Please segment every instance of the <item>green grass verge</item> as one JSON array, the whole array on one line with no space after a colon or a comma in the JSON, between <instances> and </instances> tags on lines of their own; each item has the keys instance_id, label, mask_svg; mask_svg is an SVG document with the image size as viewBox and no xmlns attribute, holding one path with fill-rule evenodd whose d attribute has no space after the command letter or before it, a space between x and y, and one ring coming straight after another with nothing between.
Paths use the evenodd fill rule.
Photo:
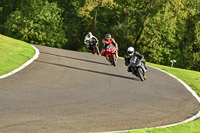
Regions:
<instances>
[{"instance_id":1,"label":"green grass verge","mask_svg":"<svg viewBox=\"0 0 200 133\"><path fill-rule=\"evenodd\" d=\"M156 67L161 69L165 71L174 75L185 82L187 84L199 95L200 95L200 72L188 70L176 68L174 68L166 66L159 65L151 63L147 63L148 65ZM179 125L166 128L161 128L145 129L141 129L125 132L120 132L123 133L200 133L200 119L198 118L197 120L190 122L182 124Z\"/></svg>"},{"instance_id":2,"label":"green grass verge","mask_svg":"<svg viewBox=\"0 0 200 133\"><path fill-rule=\"evenodd\" d=\"M0 76L1 76L10 72L15 69L19 67L34 56L35 52L35 51L28 43L11 38L4 36L0 34Z\"/></svg>"}]
</instances>

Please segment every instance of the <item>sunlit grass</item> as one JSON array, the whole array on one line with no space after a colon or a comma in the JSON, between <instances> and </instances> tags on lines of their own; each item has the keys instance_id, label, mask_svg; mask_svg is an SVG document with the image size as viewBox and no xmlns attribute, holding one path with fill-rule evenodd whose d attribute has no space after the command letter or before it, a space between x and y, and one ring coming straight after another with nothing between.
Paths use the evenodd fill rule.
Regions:
<instances>
[{"instance_id":1,"label":"sunlit grass","mask_svg":"<svg viewBox=\"0 0 200 133\"><path fill-rule=\"evenodd\" d=\"M28 43L14 39L4 36L0 34L0 76L10 72L13 70L17 68L33 57L35 51Z\"/></svg>"}]
</instances>

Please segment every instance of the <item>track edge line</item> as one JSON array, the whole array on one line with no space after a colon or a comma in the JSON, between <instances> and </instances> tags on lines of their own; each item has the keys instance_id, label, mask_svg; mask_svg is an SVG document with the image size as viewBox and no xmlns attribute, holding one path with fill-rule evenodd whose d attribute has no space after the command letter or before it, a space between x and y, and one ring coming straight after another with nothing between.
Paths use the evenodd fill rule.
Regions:
<instances>
[{"instance_id":1,"label":"track edge line","mask_svg":"<svg viewBox=\"0 0 200 133\"><path fill-rule=\"evenodd\" d=\"M29 65L35 60L39 57L40 52L39 51L36 47L31 44L30 45L34 48L35 52L35 55L29 60L23 64L18 68L17 68L10 72L4 75L0 76L0 79L2 79L12 75L18 72L23 69Z\"/></svg>"},{"instance_id":2,"label":"track edge line","mask_svg":"<svg viewBox=\"0 0 200 133\"><path fill-rule=\"evenodd\" d=\"M165 71L155 67L147 65L150 67L158 70L165 73L179 81L182 85L183 83L183 87L184 85L185 87L196 99L200 104L200 98L195 91L191 89L192 88L180 79L173 75ZM197 114L181 122L179 122L172 124L160 126L148 128L144 128L142 129L146 129L161 128L165 128L169 127L174 126L188 122L194 121L195 119L200 118L200 110ZM112 133L123 132L127 132L137 130L141 130L139 129L131 129L133 130L129 130L113 131L109 131L104 133Z\"/></svg>"}]
</instances>

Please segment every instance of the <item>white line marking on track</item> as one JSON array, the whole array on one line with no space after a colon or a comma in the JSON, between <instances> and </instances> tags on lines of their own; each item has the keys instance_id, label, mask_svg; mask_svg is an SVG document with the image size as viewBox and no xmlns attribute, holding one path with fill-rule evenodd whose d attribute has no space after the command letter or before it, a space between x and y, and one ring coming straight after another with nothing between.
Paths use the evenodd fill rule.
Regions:
<instances>
[{"instance_id":1,"label":"white line marking on track","mask_svg":"<svg viewBox=\"0 0 200 133\"><path fill-rule=\"evenodd\" d=\"M192 93L192 95L196 98L199 103L200 103L200 98L196 93L196 92L191 89L187 84L180 79L173 75L165 71L155 67L151 66L148 67L151 67L167 74L179 81L180 83L184 85L187 90ZM194 121L195 119L200 118L200 110L197 114L188 119L181 122L176 123L162 126L147 128L143 128L146 129L160 128L164 128L174 126L188 122ZM131 129L133 130L128 130L114 131L104 132L107 133L112 133L123 132L127 132L136 130L140 130L138 129Z\"/></svg>"},{"instance_id":2,"label":"white line marking on track","mask_svg":"<svg viewBox=\"0 0 200 133\"><path fill-rule=\"evenodd\" d=\"M35 50L36 51L34 56L29 60L22 65L18 68L4 75L0 76L0 79L2 79L12 75L18 72L23 69L30 64L39 57L40 52L39 51L35 46L31 45Z\"/></svg>"}]
</instances>

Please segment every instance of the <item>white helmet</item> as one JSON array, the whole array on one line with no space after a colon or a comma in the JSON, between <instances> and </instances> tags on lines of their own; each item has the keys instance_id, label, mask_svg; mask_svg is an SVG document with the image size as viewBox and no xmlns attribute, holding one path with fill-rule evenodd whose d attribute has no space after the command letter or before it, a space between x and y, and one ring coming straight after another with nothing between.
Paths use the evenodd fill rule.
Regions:
<instances>
[{"instance_id":1,"label":"white helmet","mask_svg":"<svg viewBox=\"0 0 200 133\"><path fill-rule=\"evenodd\" d=\"M127 51L128 55L131 56L134 54L134 48L133 47L129 47Z\"/></svg>"},{"instance_id":2,"label":"white helmet","mask_svg":"<svg viewBox=\"0 0 200 133\"><path fill-rule=\"evenodd\" d=\"M92 33L90 32L88 32L88 36L91 37L92 35Z\"/></svg>"}]
</instances>

